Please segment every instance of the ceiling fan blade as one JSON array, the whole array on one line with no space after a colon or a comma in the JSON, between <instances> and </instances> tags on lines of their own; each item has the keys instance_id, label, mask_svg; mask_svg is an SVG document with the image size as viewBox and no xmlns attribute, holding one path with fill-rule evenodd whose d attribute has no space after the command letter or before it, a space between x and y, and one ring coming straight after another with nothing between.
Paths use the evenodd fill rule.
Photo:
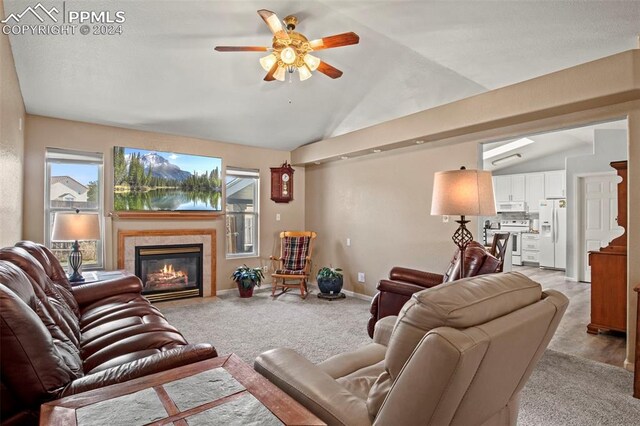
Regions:
<instances>
[{"instance_id":1,"label":"ceiling fan blade","mask_svg":"<svg viewBox=\"0 0 640 426\"><path fill-rule=\"evenodd\" d=\"M274 12L264 9L258 10L257 12L262 18L265 22L273 34L278 38L289 39L289 36L287 32L284 28L281 21Z\"/></svg>"},{"instance_id":2,"label":"ceiling fan blade","mask_svg":"<svg viewBox=\"0 0 640 426\"><path fill-rule=\"evenodd\" d=\"M326 49L351 45L359 43L359 37L356 33L352 32L347 32L349 33L344 33L326 37L319 39L313 40L309 42L310 45L313 50L319 50Z\"/></svg>"},{"instance_id":3,"label":"ceiling fan blade","mask_svg":"<svg viewBox=\"0 0 640 426\"><path fill-rule=\"evenodd\" d=\"M271 49L267 47L253 46L216 46L214 50L221 52L229 52L252 51L257 51L261 52L268 51Z\"/></svg>"},{"instance_id":4,"label":"ceiling fan blade","mask_svg":"<svg viewBox=\"0 0 640 426\"><path fill-rule=\"evenodd\" d=\"M273 64L273 65L264 78L264 81L272 81L276 80L274 76L274 74L278 68L278 64L277 62Z\"/></svg>"},{"instance_id":5,"label":"ceiling fan blade","mask_svg":"<svg viewBox=\"0 0 640 426\"><path fill-rule=\"evenodd\" d=\"M317 71L318 71L328 76L333 79L334 79L338 78L342 76L343 72L336 68L330 65L323 61L321 61L317 69Z\"/></svg>"}]
</instances>

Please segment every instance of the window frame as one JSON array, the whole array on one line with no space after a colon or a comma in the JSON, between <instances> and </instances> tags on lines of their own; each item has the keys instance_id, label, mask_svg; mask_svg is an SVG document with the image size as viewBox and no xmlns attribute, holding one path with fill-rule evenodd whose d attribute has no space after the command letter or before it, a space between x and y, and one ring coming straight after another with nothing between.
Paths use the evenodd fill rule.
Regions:
<instances>
[{"instance_id":1,"label":"window frame","mask_svg":"<svg viewBox=\"0 0 640 426\"><path fill-rule=\"evenodd\" d=\"M50 198L51 192L51 167L53 163L63 164L96 165L98 168L98 187L97 208L88 208L81 210L88 212L97 213L98 215L101 238L96 241L96 264L82 264L82 271L104 270L105 266L105 235L104 212L104 154L100 152L90 152L48 147L45 148L45 178L44 211L44 242L46 247L51 248L52 246L51 236L52 230L52 224L51 215L57 212L67 212L76 210L68 207L52 207Z\"/></svg>"},{"instance_id":2,"label":"window frame","mask_svg":"<svg viewBox=\"0 0 640 426\"><path fill-rule=\"evenodd\" d=\"M225 224L225 259L256 258L260 257L260 191L260 173L259 169L251 169L228 166L225 168L224 183L224 202ZM229 239L227 233L227 216L237 214L248 215L254 215L254 219L253 244L253 252L249 253L229 253ZM254 212L229 212L227 209L227 178L231 176L241 178L254 178L256 182L254 192Z\"/></svg>"}]
</instances>

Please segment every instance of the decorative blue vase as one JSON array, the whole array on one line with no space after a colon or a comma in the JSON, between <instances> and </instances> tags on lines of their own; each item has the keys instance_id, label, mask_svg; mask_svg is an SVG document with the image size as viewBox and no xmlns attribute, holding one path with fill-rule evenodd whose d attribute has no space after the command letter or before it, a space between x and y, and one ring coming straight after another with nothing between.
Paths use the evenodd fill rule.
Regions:
<instances>
[{"instance_id":1,"label":"decorative blue vase","mask_svg":"<svg viewBox=\"0 0 640 426\"><path fill-rule=\"evenodd\" d=\"M318 277L317 282L319 289L323 294L339 294L343 286L343 277L329 277L322 278Z\"/></svg>"}]
</instances>

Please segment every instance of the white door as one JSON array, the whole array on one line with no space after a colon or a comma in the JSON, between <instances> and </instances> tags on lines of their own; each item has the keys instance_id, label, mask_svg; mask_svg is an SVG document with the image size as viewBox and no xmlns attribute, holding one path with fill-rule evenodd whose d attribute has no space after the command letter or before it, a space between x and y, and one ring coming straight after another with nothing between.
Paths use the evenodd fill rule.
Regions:
<instances>
[{"instance_id":1,"label":"white door","mask_svg":"<svg viewBox=\"0 0 640 426\"><path fill-rule=\"evenodd\" d=\"M616 222L617 214L617 183L618 179L615 174L584 177L580 179L580 192L581 196L580 215L581 219L580 224L582 233L581 242L581 263L579 281L591 282L591 274L588 259L588 252L593 251L605 246L613 239L622 233Z\"/></svg>"}]
</instances>

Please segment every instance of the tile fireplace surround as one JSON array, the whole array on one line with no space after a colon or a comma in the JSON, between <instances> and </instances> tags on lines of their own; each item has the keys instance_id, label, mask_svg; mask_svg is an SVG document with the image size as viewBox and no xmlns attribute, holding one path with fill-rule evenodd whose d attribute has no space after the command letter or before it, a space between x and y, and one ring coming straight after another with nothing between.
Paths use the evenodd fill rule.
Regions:
<instances>
[{"instance_id":1,"label":"tile fireplace surround","mask_svg":"<svg viewBox=\"0 0 640 426\"><path fill-rule=\"evenodd\" d=\"M117 255L118 261L117 265L118 269L122 269L135 274L135 246L162 245L193 244L203 244L203 296L206 297L216 294L216 229L176 229L174 230L118 230L118 251Z\"/></svg>"}]
</instances>

